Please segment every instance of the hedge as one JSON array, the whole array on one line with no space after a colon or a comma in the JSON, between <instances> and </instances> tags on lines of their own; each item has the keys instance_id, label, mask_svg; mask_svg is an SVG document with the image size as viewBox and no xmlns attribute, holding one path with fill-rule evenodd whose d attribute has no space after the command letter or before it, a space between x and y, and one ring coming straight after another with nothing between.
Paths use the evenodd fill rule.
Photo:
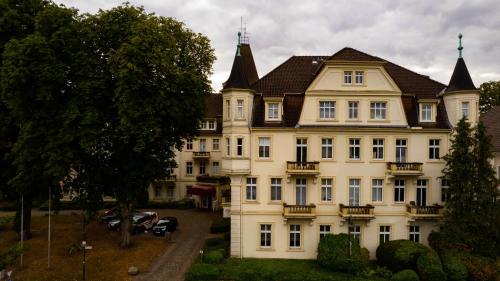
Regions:
<instances>
[{"instance_id":1,"label":"hedge","mask_svg":"<svg viewBox=\"0 0 500 281\"><path fill-rule=\"evenodd\" d=\"M446 275L443 270L442 264L438 255L434 250L430 250L418 256L417 263L417 267L419 275L422 281L446 281Z\"/></svg>"},{"instance_id":2,"label":"hedge","mask_svg":"<svg viewBox=\"0 0 500 281\"><path fill-rule=\"evenodd\" d=\"M217 218L219 219L215 219L212 224L210 230L210 232L215 234L218 233L222 233L229 232L230 230L230 219L228 218Z\"/></svg>"},{"instance_id":3,"label":"hedge","mask_svg":"<svg viewBox=\"0 0 500 281\"><path fill-rule=\"evenodd\" d=\"M469 280L476 281L496 281L500 280L500 266L493 259L467 253L462 253L461 259L468 271Z\"/></svg>"},{"instance_id":4,"label":"hedge","mask_svg":"<svg viewBox=\"0 0 500 281\"><path fill-rule=\"evenodd\" d=\"M443 269L447 276L447 281L466 281L468 274L467 268L463 262L461 261L459 257L450 252L446 252L440 255Z\"/></svg>"},{"instance_id":5,"label":"hedge","mask_svg":"<svg viewBox=\"0 0 500 281\"><path fill-rule=\"evenodd\" d=\"M207 252L204 257L203 260L204 263L213 264L217 264L221 263L224 259L224 254L225 250L224 249L220 249L218 250L212 250Z\"/></svg>"},{"instance_id":6,"label":"hedge","mask_svg":"<svg viewBox=\"0 0 500 281\"><path fill-rule=\"evenodd\" d=\"M320 240L318 247L317 261L321 267L340 272L346 272L351 273L360 272L368 266L368 260L364 258L359 245L354 239L347 234L332 235L327 235ZM349 256L349 241L351 241L351 256Z\"/></svg>"},{"instance_id":7,"label":"hedge","mask_svg":"<svg viewBox=\"0 0 500 281\"><path fill-rule=\"evenodd\" d=\"M219 268L210 264L196 263L198 264L193 264L186 273L185 276L185 280L187 281L210 280L218 280L220 277L221 272L220 272Z\"/></svg>"},{"instance_id":8,"label":"hedge","mask_svg":"<svg viewBox=\"0 0 500 281\"><path fill-rule=\"evenodd\" d=\"M397 272L406 269L411 269L415 270L418 257L430 249L416 242L411 241L407 240L392 240L382 244L377 248L376 253L377 263L381 266L385 266L394 272Z\"/></svg>"},{"instance_id":9,"label":"hedge","mask_svg":"<svg viewBox=\"0 0 500 281\"><path fill-rule=\"evenodd\" d=\"M390 280L393 281L418 281L420 280L419 277L415 271L410 269L406 269L396 273L397 274L394 274Z\"/></svg>"}]
</instances>

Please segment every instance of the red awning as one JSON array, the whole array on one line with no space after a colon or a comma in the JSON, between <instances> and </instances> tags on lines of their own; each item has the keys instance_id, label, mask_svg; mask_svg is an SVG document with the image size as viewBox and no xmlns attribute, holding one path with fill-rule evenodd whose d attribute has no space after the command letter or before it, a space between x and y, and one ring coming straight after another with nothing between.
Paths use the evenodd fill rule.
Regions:
<instances>
[{"instance_id":1,"label":"red awning","mask_svg":"<svg viewBox=\"0 0 500 281\"><path fill-rule=\"evenodd\" d=\"M211 185L205 185L197 184L187 188L187 194L205 196L215 196L216 192L216 187Z\"/></svg>"}]
</instances>

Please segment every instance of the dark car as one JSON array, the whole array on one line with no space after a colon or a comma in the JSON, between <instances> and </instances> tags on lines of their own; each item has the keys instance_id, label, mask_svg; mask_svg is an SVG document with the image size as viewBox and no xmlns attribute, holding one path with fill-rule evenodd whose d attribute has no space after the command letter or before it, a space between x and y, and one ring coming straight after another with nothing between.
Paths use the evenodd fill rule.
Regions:
<instances>
[{"instance_id":1,"label":"dark car","mask_svg":"<svg viewBox=\"0 0 500 281\"><path fill-rule=\"evenodd\" d=\"M160 219L155 227L153 227L153 234L156 235L165 235L166 232L172 232L176 230L178 225L178 223L177 218L173 217L165 217L161 219Z\"/></svg>"},{"instance_id":2,"label":"dark car","mask_svg":"<svg viewBox=\"0 0 500 281\"><path fill-rule=\"evenodd\" d=\"M158 216L156 212L143 212L139 213L134 213L132 220L132 233L140 233L151 229L155 226L158 221ZM117 218L112 220L107 223L107 228L110 230L114 230L118 231L121 227L121 218Z\"/></svg>"},{"instance_id":3,"label":"dark car","mask_svg":"<svg viewBox=\"0 0 500 281\"><path fill-rule=\"evenodd\" d=\"M113 208L111 209L107 209L100 218L101 223L107 224L109 222L113 220L119 219L118 218L118 210L117 208Z\"/></svg>"}]
</instances>

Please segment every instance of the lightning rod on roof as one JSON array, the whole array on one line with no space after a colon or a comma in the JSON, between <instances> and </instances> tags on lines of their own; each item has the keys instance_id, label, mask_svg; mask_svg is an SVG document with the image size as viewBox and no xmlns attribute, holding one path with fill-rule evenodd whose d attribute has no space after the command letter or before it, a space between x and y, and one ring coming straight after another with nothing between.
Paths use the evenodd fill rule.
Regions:
<instances>
[{"instance_id":1,"label":"lightning rod on roof","mask_svg":"<svg viewBox=\"0 0 500 281\"><path fill-rule=\"evenodd\" d=\"M241 40L241 44L249 44L249 33L247 32L246 25L243 21L243 17L241 15L240 20L240 31L242 35Z\"/></svg>"}]
</instances>

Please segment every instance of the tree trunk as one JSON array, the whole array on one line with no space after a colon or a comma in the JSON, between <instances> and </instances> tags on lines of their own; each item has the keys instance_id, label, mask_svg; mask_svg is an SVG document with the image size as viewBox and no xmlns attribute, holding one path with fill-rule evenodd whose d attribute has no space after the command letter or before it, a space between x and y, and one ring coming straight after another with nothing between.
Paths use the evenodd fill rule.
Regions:
<instances>
[{"instance_id":1,"label":"tree trunk","mask_svg":"<svg viewBox=\"0 0 500 281\"><path fill-rule=\"evenodd\" d=\"M32 237L31 232L31 218L32 204L32 200L29 198L24 197L24 215L23 220L24 228L23 226L24 232L24 240L28 240ZM18 234L20 240L21 238L21 200L19 199L17 204L17 208L13 226L14 227L14 231Z\"/></svg>"},{"instance_id":2,"label":"tree trunk","mask_svg":"<svg viewBox=\"0 0 500 281\"><path fill-rule=\"evenodd\" d=\"M132 218L132 205L129 203L120 203L119 205L122 218L121 227L121 240L120 245L122 248L126 248L130 246L131 242L131 238Z\"/></svg>"}]
</instances>

